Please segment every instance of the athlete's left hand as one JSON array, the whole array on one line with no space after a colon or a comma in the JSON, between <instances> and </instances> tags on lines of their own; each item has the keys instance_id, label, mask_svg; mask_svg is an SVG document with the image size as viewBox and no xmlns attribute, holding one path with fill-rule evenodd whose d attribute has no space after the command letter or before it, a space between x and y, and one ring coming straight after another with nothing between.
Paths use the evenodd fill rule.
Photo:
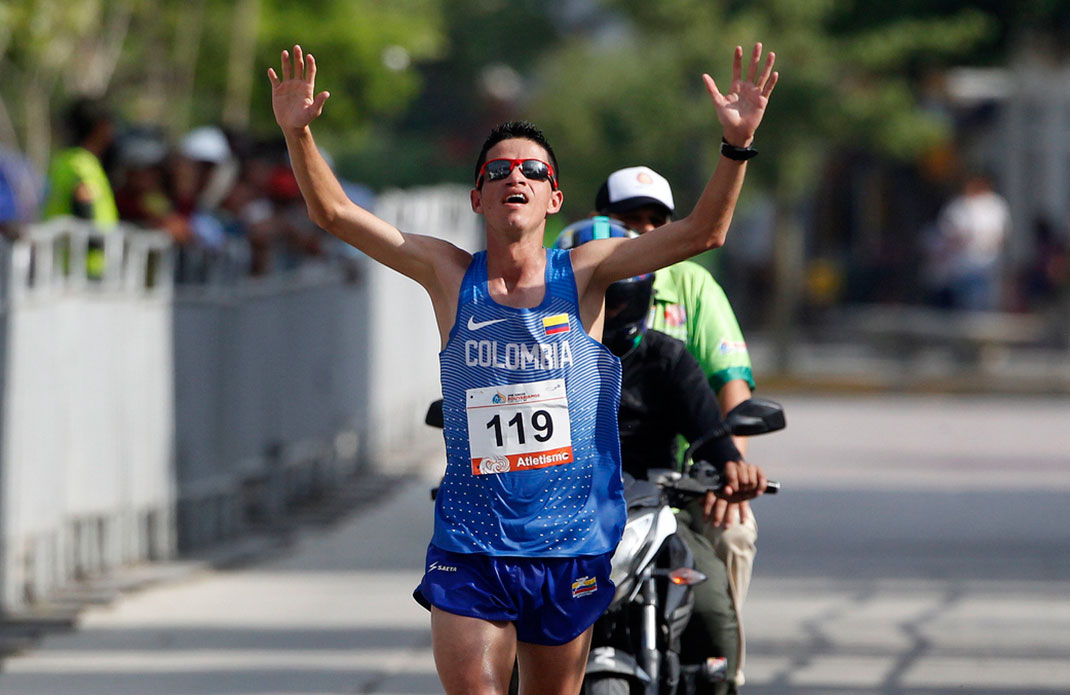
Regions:
<instances>
[{"instance_id":1,"label":"athlete's left hand","mask_svg":"<svg viewBox=\"0 0 1070 695\"><path fill-rule=\"evenodd\" d=\"M729 90L724 94L719 91L713 78L708 74L703 75L706 87L717 110L718 118L724 130L724 138L731 145L739 147L749 146L762 119L770 96L778 80L779 73L772 70L775 60L775 53L768 52L760 74L758 69L761 62L762 46L760 42L754 46L745 81L742 76L742 46L736 46L734 54L732 80Z\"/></svg>"}]
</instances>

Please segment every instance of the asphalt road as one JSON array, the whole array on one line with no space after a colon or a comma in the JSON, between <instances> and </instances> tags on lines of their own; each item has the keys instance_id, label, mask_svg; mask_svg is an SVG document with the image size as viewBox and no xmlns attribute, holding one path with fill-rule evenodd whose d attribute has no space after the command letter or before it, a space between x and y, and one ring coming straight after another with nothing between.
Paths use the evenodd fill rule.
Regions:
<instances>
[{"instance_id":1,"label":"asphalt road","mask_svg":"<svg viewBox=\"0 0 1070 695\"><path fill-rule=\"evenodd\" d=\"M910 397L784 398L790 429L752 442L749 458L784 483L783 494L755 502L760 530L759 553L746 610L749 647L745 693L756 695L876 694L885 695L1047 695L1070 692L1070 403L1066 399ZM287 552L269 555L241 570L201 570L85 611L76 632L48 637L36 647L3 663L0 695L243 694L383 693L417 695L440 692L431 657L427 614L409 598L418 577L431 521L427 491L441 463L428 455L421 473L375 505L327 529L307 530Z\"/></svg>"}]
</instances>

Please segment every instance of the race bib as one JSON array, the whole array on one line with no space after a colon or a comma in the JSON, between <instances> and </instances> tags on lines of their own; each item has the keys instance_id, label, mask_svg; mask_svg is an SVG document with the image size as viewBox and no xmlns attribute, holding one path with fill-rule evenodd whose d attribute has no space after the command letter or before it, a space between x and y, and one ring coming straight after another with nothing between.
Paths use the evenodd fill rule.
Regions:
<instances>
[{"instance_id":1,"label":"race bib","mask_svg":"<svg viewBox=\"0 0 1070 695\"><path fill-rule=\"evenodd\" d=\"M466 390L466 407L472 471L475 475L502 473L567 464L573 461L570 420L564 379L552 380Z\"/></svg>"}]
</instances>

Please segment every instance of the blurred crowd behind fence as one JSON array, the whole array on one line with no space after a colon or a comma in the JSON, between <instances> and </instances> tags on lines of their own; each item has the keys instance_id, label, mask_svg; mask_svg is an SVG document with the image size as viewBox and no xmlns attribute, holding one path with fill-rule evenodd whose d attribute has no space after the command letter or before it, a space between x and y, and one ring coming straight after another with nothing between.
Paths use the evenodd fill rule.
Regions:
<instances>
[{"instance_id":1,"label":"blurred crowd behind fence","mask_svg":"<svg viewBox=\"0 0 1070 695\"><path fill-rule=\"evenodd\" d=\"M0 329L2 398L0 408L0 612L18 612L77 583L123 565L166 558L240 536L258 524L279 521L290 509L368 465L389 465L392 455L417 441L427 403L438 397L435 324L424 292L394 272L358 258L324 257L288 271L259 277L225 272L226 256L212 256L202 282L174 283L176 250L167 234L124 226L102 233L85 221L63 218L26 228L16 241L0 243L3 284ZM466 248L479 248L481 230L462 189L446 188L384 193L375 209L384 218L449 239ZM105 260L102 273L86 272L89 249L102 249Z\"/></svg>"}]
</instances>

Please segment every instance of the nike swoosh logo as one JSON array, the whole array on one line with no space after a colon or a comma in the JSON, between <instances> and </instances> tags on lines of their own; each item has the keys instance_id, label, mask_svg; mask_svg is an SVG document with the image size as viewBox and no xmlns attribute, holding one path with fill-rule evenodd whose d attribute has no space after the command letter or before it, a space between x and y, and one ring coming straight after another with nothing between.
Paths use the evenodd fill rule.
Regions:
<instances>
[{"instance_id":1,"label":"nike swoosh logo","mask_svg":"<svg viewBox=\"0 0 1070 695\"><path fill-rule=\"evenodd\" d=\"M487 326L501 322L508 320L503 318L480 322L476 322L470 315L467 325L468 330L475 331Z\"/></svg>"}]
</instances>

